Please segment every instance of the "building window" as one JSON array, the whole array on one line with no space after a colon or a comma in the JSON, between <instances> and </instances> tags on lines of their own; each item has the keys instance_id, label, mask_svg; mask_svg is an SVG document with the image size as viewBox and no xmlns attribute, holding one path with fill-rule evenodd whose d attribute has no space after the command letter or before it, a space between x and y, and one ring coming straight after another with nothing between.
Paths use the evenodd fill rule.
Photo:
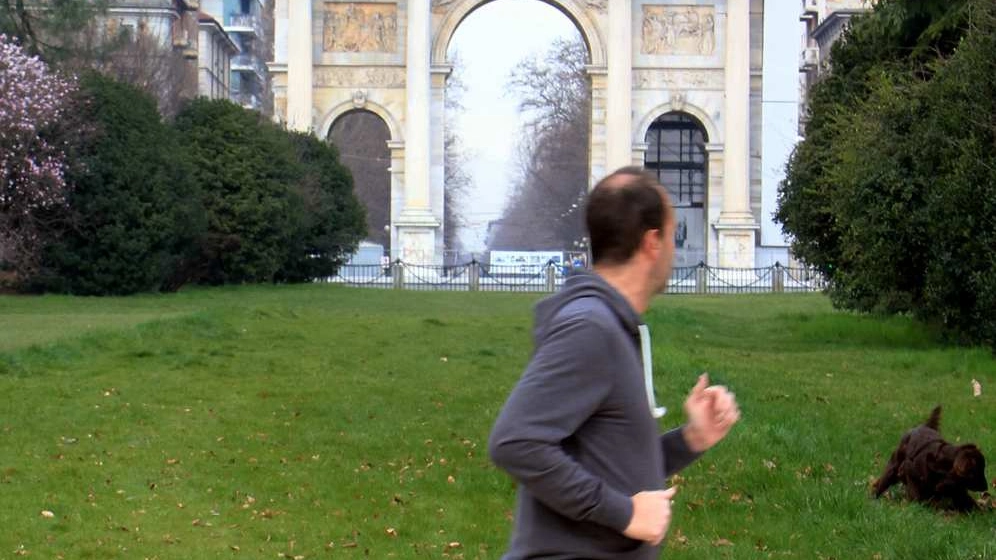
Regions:
<instances>
[{"instance_id":1,"label":"building window","mask_svg":"<svg viewBox=\"0 0 996 560\"><path fill-rule=\"evenodd\" d=\"M656 177L660 183L668 189L675 216L675 267L693 266L706 260L705 250L707 239L706 217L707 183L707 155L705 147L707 136L701 123L689 114L673 112L662 115L651 124L645 136L648 147L645 158L645 169Z\"/></svg>"},{"instance_id":2,"label":"building window","mask_svg":"<svg viewBox=\"0 0 996 560\"><path fill-rule=\"evenodd\" d=\"M647 132L646 139L648 146L645 162L645 168L656 176L661 184L668 188L672 203L677 207L703 207L705 201L707 156L705 148L706 136L702 125L691 116L683 113L668 113L656 119Z\"/></svg>"}]
</instances>

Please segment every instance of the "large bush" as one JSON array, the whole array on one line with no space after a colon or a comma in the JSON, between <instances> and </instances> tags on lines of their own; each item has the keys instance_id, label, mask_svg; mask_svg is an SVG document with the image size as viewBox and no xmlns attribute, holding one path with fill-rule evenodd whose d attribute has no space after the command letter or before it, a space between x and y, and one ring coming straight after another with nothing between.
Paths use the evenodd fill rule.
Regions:
<instances>
[{"instance_id":1,"label":"large bush","mask_svg":"<svg viewBox=\"0 0 996 560\"><path fill-rule=\"evenodd\" d=\"M347 170L339 164L335 150L310 136L288 133L259 115L227 101L199 99L188 104L177 117L176 126L184 139L203 191L203 202L208 214L208 232L196 273L205 282L213 284L246 282L303 281L333 273L347 254L351 253L365 230L361 208L352 193L352 183Z\"/></svg>"},{"instance_id":2,"label":"large bush","mask_svg":"<svg viewBox=\"0 0 996 560\"><path fill-rule=\"evenodd\" d=\"M293 228L286 259L277 275L278 280L298 282L331 276L348 258L366 233L365 211L353 193L353 180L348 170L340 163L335 147L321 141L311 134L290 133L289 138L300 166L300 177L292 186L292 197Z\"/></svg>"},{"instance_id":3,"label":"large bush","mask_svg":"<svg viewBox=\"0 0 996 560\"><path fill-rule=\"evenodd\" d=\"M780 193L778 217L794 240L793 250L806 261L819 267L831 278L831 296L838 306L866 311L911 312L966 340L993 343L996 338L996 271L992 249L996 236L996 156L996 63L991 55L996 47L996 6L987 0L941 3L885 0L868 16L858 19L833 51L828 76L813 88L806 138L793 154Z\"/></svg>"},{"instance_id":4,"label":"large bush","mask_svg":"<svg viewBox=\"0 0 996 560\"><path fill-rule=\"evenodd\" d=\"M203 202L208 215L208 232L198 274L203 281L213 284L272 281L286 257L286 248L292 237L293 224L291 220L292 195L289 187L299 176L292 149L283 132L260 115L223 100L202 99L191 101L177 116L176 125L195 168L196 179L203 187Z\"/></svg>"},{"instance_id":5,"label":"large bush","mask_svg":"<svg viewBox=\"0 0 996 560\"><path fill-rule=\"evenodd\" d=\"M154 99L136 88L96 74L90 74L82 80L82 104L77 110L90 129L78 156L78 163L67 175L67 181L73 186L68 198L68 209L50 226L55 239L46 249L42 271L33 283L38 288L82 294L125 294L158 289L168 283L183 260L191 258L205 226L198 188L174 131L161 121Z\"/></svg>"}]
</instances>

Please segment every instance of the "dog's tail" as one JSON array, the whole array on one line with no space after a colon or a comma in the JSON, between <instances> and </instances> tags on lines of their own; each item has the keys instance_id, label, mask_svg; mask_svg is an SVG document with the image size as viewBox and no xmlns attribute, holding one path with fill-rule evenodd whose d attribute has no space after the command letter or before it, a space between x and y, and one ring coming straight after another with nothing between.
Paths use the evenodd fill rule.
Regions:
<instances>
[{"instance_id":1,"label":"dog's tail","mask_svg":"<svg viewBox=\"0 0 996 560\"><path fill-rule=\"evenodd\" d=\"M932 411L930 416L924 425L934 430L939 431L940 424L941 410L941 405L937 405Z\"/></svg>"}]
</instances>

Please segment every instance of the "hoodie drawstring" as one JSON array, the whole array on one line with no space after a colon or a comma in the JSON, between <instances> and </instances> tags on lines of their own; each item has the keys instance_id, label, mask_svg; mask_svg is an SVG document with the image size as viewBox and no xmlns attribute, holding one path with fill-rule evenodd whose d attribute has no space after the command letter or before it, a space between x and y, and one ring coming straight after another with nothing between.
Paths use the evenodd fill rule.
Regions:
<instances>
[{"instance_id":1,"label":"hoodie drawstring","mask_svg":"<svg viewBox=\"0 0 996 560\"><path fill-rule=\"evenodd\" d=\"M651 347L649 328L645 323L638 326L640 339L646 392L651 413L654 418L660 418L666 414L666 407L658 407L656 403L653 385Z\"/></svg>"}]
</instances>

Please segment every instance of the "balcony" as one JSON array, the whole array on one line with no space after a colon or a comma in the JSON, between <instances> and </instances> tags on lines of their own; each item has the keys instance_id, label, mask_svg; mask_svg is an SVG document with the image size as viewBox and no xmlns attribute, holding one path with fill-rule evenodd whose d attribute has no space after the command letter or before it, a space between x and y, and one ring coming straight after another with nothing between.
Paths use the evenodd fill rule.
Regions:
<instances>
[{"instance_id":1,"label":"balcony","mask_svg":"<svg viewBox=\"0 0 996 560\"><path fill-rule=\"evenodd\" d=\"M224 26L225 31L231 33L246 33L253 34L257 37L262 38L264 37L262 21L258 15L241 13L230 13L228 24Z\"/></svg>"},{"instance_id":2,"label":"balcony","mask_svg":"<svg viewBox=\"0 0 996 560\"><path fill-rule=\"evenodd\" d=\"M820 61L820 52L818 47L808 47L803 50L800 63L800 71L808 71L815 70L819 67Z\"/></svg>"},{"instance_id":3,"label":"balcony","mask_svg":"<svg viewBox=\"0 0 996 560\"><path fill-rule=\"evenodd\" d=\"M266 68L262 61L254 54L240 54L233 57L231 61L231 70L234 72L248 72L255 73L260 80L266 79Z\"/></svg>"},{"instance_id":4,"label":"balcony","mask_svg":"<svg viewBox=\"0 0 996 560\"><path fill-rule=\"evenodd\" d=\"M244 92L233 90L231 93L231 100L245 108L260 111L262 108L262 98L257 94L249 92Z\"/></svg>"}]
</instances>

